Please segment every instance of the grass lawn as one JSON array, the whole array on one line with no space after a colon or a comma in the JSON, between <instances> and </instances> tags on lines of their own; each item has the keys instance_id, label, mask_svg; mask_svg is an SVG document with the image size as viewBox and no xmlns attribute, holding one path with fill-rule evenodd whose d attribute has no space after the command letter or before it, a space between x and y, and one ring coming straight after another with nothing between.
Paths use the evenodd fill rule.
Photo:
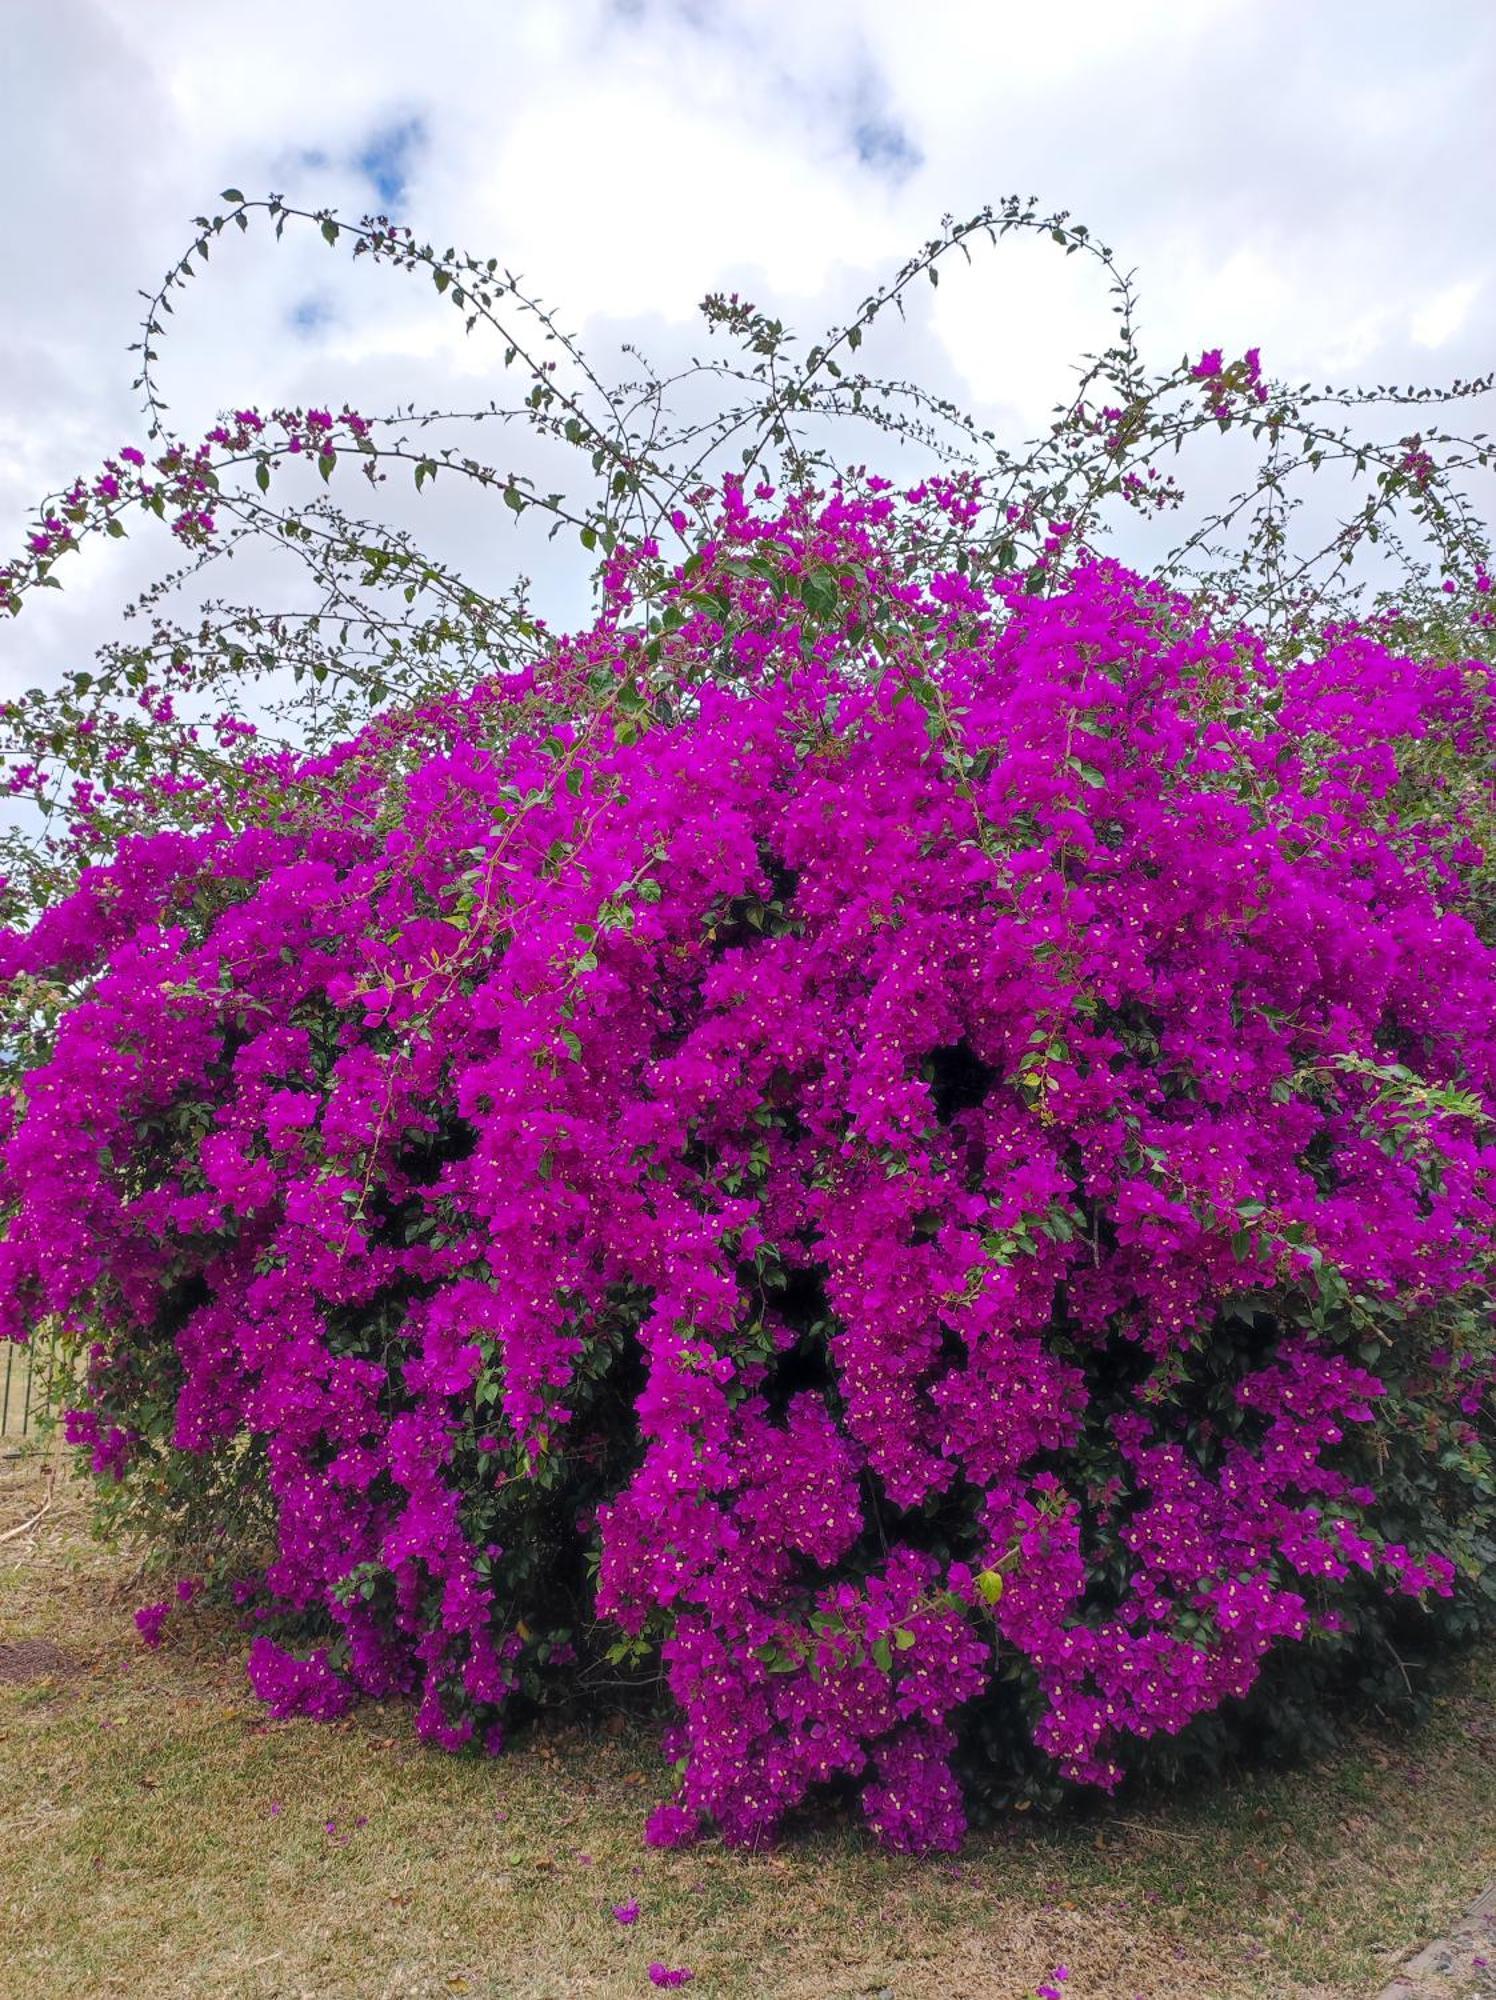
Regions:
<instances>
[{"instance_id":1,"label":"grass lawn","mask_svg":"<svg viewBox=\"0 0 1496 2000\"><path fill-rule=\"evenodd\" d=\"M188 1613L159 1654L139 1646L130 1612L146 1593L131 1559L88 1540L80 1496L62 1480L37 1527L0 1545L0 1994L26 2000L63 1996L491 1996L514 2000L650 1993L649 1961L693 1968L692 1995L1025 2000L1056 1963L1069 1965L1068 2000L1236 2000L1236 1996L1368 2000L1416 1945L1443 1932L1496 1872L1496 1658L1469 1663L1419 1738L1384 1744L1369 1736L1330 1769L1251 1777L1211 1798L1123 1811L1101 1827L1014 1822L950 1862L885 1857L855 1830L816 1830L766 1855L645 1850L638 1828L662 1781L654 1742L631 1729L534 1737L494 1763L453 1759L417 1746L404 1715L368 1707L340 1725L267 1721L243 1682L241 1639ZM0 1533L37 1512L49 1490L36 1456L0 1463ZM1427 1997L1495 1991L1478 1972L1400 1989ZM620 1926L610 1906L636 1897L638 1922Z\"/></svg>"}]
</instances>

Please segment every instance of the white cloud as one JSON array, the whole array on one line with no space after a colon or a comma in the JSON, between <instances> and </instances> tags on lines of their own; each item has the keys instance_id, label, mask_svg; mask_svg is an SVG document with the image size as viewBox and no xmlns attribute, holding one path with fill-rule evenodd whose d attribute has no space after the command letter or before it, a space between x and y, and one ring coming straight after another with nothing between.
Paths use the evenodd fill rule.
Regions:
<instances>
[{"instance_id":1,"label":"white cloud","mask_svg":"<svg viewBox=\"0 0 1496 2000\"><path fill-rule=\"evenodd\" d=\"M1481 288L1478 281L1466 280L1457 283L1440 292L1413 316L1410 335L1417 346L1430 349L1442 347L1462 329Z\"/></svg>"},{"instance_id":2,"label":"white cloud","mask_svg":"<svg viewBox=\"0 0 1496 2000\"><path fill-rule=\"evenodd\" d=\"M981 0L825 0L792 8L745 0L434 0L270 0L238 13L188 0L58 0L9 12L0 94L0 174L11 196L0 216L0 537L13 544L29 502L119 446L136 422L128 356L139 300L188 238L187 221L228 184L355 213L379 203L366 161L372 143L408 120L420 126L402 161L404 208L420 233L496 256L529 278L608 368L627 338L672 361L707 344L693 309L707 288L739 288L809 335L854 302L938 223L1014 191L1075 212L1140 275L1144 351L1162 364L1207 345L1260 346L1267 366L1297 378L1416 379L1430 347L1451 371L1476 375L1496 352L1496 294L1470 279L1471 249L1486 237L1496 16L1453 0L1328 0L1309 10L1278 0L1074 0L1062 7ZM462 329L428 285L360 267L290 234L228 243L182 299L162 366L177 421L188 430L245 401L474 402L504 392L495 342ZM1104 294L1082 261L1010 243L911 301L909 324L879 335L884 356L1022 437L1067 390L1077 350L1105 344L1112 324ZM1 635L7 682L72 664L149 559L135 543L77 566L66 599L46 600ZM519 549L443 486L422 518L500 575Z\"/></svg>"}]
</instances>

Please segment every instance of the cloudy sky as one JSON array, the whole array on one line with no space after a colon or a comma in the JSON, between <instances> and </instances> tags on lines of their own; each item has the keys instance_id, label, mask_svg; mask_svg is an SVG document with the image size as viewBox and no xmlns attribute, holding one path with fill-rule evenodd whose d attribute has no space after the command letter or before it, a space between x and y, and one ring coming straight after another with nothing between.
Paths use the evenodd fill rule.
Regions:
<instances>
[{"instance_id":1,"label":"cloudy sky","mask_svg":"<svg viewBox=\"0 0 1496 2000\"><path fill-rule=\"evenodd\" d=\"M190 241L190 219L229 185L354 215L384 207L427 236L497 256L547 296L602 360L630 338L667 357L691 343L696 302L709 288L736 288L814 333L953 212L1016 192L1072 211L1139 273L1145 350L1160 366L1207 345L1260 346L1268 370L1291 379L1425 380L1478 373L1496 360L1496 272L1492 265L1496 11L1487 0L1040 0L286 0L233 8L213 0L5 0L0 75L0 529L14 546L30 503L139 433L131 376L138 295ZM312 239L275 247L267 238L232 243L183 302L162 368L175 422L187 435L242 402L458 403L501 393L498 358L423 286L353 268ZM919 295L903 358L1022 438L1063 391L1074 354L1109 337L1104 295L1082 263L1017 244ZM68 586L0 635L0 673L25 684L76 658L149 563L133 539L70 569ZM501 580L509 545L468 548Z\"/></svg>"}]
</instances>

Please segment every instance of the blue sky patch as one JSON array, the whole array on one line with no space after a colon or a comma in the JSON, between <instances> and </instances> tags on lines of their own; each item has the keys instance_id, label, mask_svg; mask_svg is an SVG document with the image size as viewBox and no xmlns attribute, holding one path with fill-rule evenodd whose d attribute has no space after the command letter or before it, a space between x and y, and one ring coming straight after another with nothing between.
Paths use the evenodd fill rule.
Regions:
<instances>
[{"instance_id":1,"label":"blue sky patch","mask_svg":"<svg viewBox=\"0 0 1496 2000\"><path fill-rule=\"evenodd\" d=\"M414 116L379 130L355 157L354 164L371 182L384 212L393 213L402 203L414 157L426 144L424 120Z\"/></svg>"},{"instance_id":2,"label":"blue sky patch","mask_svg":"<svg viewBox=\"0 0 1496 2000\"><path fill-rule=\"evenodd\" d=\"M294 330L304 337L309 338L331 322L333 317L332 309L324 299L314 296L308 296L296 302L289 314L289 321Z\"/></svg>"},{"instance_id":3,"label":"blue sky patch","mask_svg":"<svg viewBox=\"0 0 1496 2000\"><path fill-rule=\"evenodd\" d=\"M878 117L866 117L853 128L853 141L859 161L866 166L900 177L912 171L922 163L922 154L896 122Z\"/></svg>"}]
</instances>

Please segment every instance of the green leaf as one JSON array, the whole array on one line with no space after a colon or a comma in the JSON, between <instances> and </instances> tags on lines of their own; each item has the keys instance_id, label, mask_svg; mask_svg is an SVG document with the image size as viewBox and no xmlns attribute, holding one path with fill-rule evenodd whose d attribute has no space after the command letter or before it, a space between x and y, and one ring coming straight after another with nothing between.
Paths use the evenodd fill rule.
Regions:
<instances>
[{"instance_id":1,"label":"green leaf","mask_svg":"<svg viewBox=\"0 0 1496 2000\"><path fill-rule=\"evenodd\" d=\"M1088 787L1094 789L1103 788L1107 782L1104 774L1095 768L1082 763L1072 756L1066 760L1067 767Z\"/></svg>"},{"instance_id":2,"label":"green leaf","mask_svg":"<svg viewBox=\"0 0 1496 2000\"><path fill-rule=\"evenodd\" d=\"M989 1606L995 1606L1003 1594L1004 1582L1002 1575L995 1569L988 1568L979 1572L975 1579L977 1589L984 1602Z\"/></svg>"},{"instance_id":3,"label":"green leaf","mask_svg":"<svg viewBox=\"0 0 1496 2000\"><path fill-rule=\"evenodd\" d=\"M230 187L220 191L219 197L222 201L235 204L243 204L246 198L240 189Z\"/></svg>"},{"instance_id":4,"label":"green leaf","mask_svg":"<svg viewBox=\"0 0 1496 2000\"><path fill-rule=\"evenodd\" d=\"M823 621L832 618L838 609L840 593L834 580L823 573L815 572L803 578L801 594L807 609L815 616Z\"/></svg>"}]
</instances>

